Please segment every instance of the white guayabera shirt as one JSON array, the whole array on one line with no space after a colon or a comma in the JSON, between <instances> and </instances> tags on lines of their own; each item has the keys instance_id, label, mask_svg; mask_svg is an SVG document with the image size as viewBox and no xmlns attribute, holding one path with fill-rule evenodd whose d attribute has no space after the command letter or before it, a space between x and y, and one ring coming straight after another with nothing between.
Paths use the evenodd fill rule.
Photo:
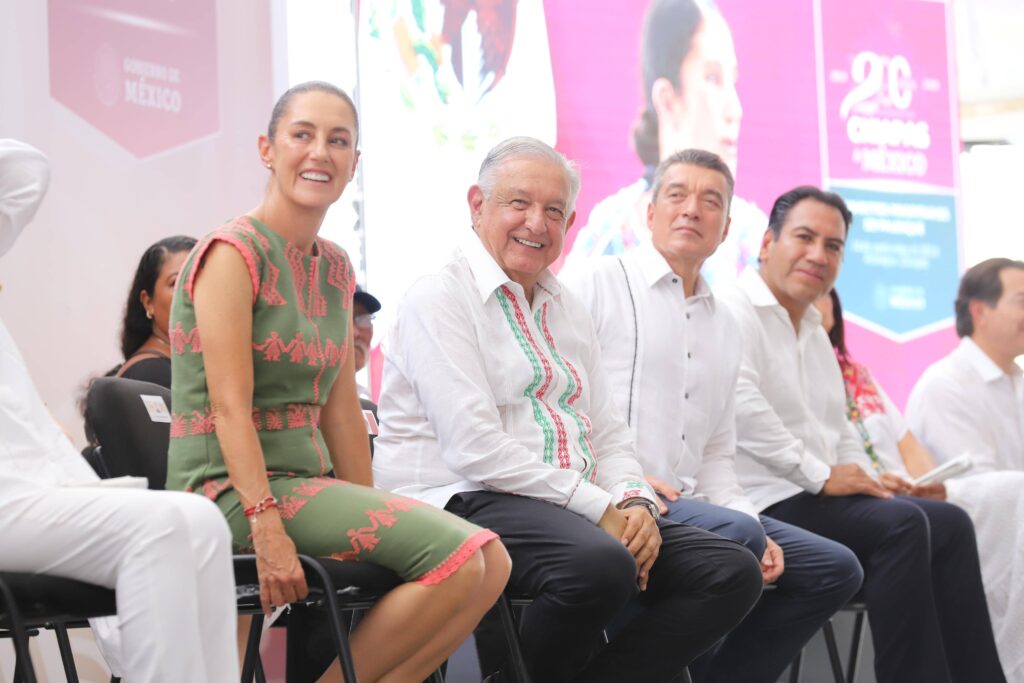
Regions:
<instances>
[{"instance_id":1,"label":"white guayabera shirt","mask_svg":"<svg viewBox=\"0 0 1024 683\"><path fill-rule=\"evenodd\" d=\"M374 474L378 486L443 507L455 493L487 489L531 497L563 507L597 523L608 506L635 496L655 500L635 456L630 433L613 402L590 317L580 302L561 288L555 277L545 270L536 284L531 307L521 287L508 278L472 232L440 273L420 279L407 293L384 345L385 360L379 413L382 429L375 443Z\"/></svg>"},{"instance_id":2,"label":"white guayabera shirt","mask_svg":"<svg viewBox=\"0 0 1024 683\"><path fill-rule=\"evenodd\" d=\"M682 281L650 241L619 257L597 257L575 270L564 282L582 299L591 312L619 412L628 419L644 472L682 490L684 495L731 508L756 517L756 511L737 482L734 466L736 448L735 395L741 352L739 328L727 309L718 303L703 277L698 279L693 297L684 296Z\"/></svg>"}]
</instances>

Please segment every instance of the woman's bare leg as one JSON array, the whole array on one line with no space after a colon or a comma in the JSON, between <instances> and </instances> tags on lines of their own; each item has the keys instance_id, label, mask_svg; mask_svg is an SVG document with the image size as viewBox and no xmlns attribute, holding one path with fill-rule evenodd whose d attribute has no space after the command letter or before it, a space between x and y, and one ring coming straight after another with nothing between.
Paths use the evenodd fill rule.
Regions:
<instances>
[{"instance_id":1,"label":"woman's bare leg","mask_svg":"<svg viewBox=\"0 0 1024 683\"><path fill-rule=\"evenodd\" d=\"M466 639L486 612L496 601L507 581L511 564L503 545L495 539L477 551L454 573L439 584L428 586L412 583L403 584L380 599L360 622L350 641L356 670L361 683L423 681ZM343 683L340 664L336 661L321 679L321 683Z\"/></svg>"}]
</instances>

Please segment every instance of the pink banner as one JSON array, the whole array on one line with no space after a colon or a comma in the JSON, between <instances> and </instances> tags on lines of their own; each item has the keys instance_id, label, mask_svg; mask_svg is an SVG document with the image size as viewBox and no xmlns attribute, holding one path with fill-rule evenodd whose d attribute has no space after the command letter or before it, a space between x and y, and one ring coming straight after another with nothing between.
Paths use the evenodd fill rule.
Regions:
<instances>
[{"instance_id":1,"label":"pink banner","mask_svg":"<svg viewBox=\"0 0 1024 683\"><path fill-rule=\"evenodd\" d=\"M825 111L828 131L828 173L833 180L899 180L950 188L954 187L954 161L950 109L953 101L949 85L949 58L946 35L946 6L939 2L872 0L853 2L822 2L822 14Z\"/></svg>"},{"instance_id":2,"label":"pink banner","mask_svg":"<svg viewBox=\"0 0 1024 683\"><path fill-rule=\"evenodd\" d=\"M844 193L856 215L839 290L858 324L849 322L852 351L872 369L900 405L922 369L949 350L955 341L947 328L958 271L957 247L955 94L951 92L947 3L928 0L782 0L771 3L719 0L715 3L603 2L600 11L586 11L577 3L549 0L544 3L557 101L558 148L581 165L583 180L576 223L567 241L569 261L628 250L645 239L650 173L659 156L642 161L632 135L644 115L656 123L656 156L690 145L716 151L733 166L736 184L730 237L703 269L713 287L725 286L737 270L754 265L770 207L779 194L801 184L813 184ZM661 7L655 29L644 45L644 14L654 5ZM672 90L655 104L656 83L643 67L672 82Z\"/></svg>"},{"instance_id":3,"label":"pink banner","mask_svg":"<svg viewBox=\"0 0 1024 683\"><path fill-rule=\"evenodd\" d=\"M218 81L215 0L181 0L171 3L154 0L99 0L87 3L81 0L49 0L50 95L135 155L141 158L191 141L218 131Z\"/></svg>"}]
</instances>

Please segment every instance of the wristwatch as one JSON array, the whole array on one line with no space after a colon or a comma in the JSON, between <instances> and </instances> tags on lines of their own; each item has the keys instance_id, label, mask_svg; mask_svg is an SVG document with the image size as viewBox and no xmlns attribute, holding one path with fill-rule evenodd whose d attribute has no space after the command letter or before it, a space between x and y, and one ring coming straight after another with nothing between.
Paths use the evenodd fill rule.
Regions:
<instances>
[{"instance_id":1,"label":"wristwatch","mask_svg":"<svg viewBox=\"0 0 1024 683\"><path fill-rule=\"evenodd\" d=\"M640 497L636 497L626 501L622 506L623 509L639 506L645 507L654 520L659 520L661 516L659 508L655 503L645 498Z\"/></svg>"}]
</instances>

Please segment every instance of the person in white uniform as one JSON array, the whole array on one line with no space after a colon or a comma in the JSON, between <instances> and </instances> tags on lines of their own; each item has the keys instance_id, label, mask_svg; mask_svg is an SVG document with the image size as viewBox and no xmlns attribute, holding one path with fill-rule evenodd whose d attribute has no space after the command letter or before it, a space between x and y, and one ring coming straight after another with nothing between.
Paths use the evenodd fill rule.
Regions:
<instances>
[{"instance_id":1,"label":"person in white uniform","mask_svg":"<svg viewBox=\"0 0 1024 683\"><path fill-rule=\"evenodd\" d=\"M696 681L775 682L809 639L860 588L863 572L855 555L843 545L766 516L761 518L736 481L734 466L736 440L735 393L741 355L740 331L727 309L720 305L703 277L702 266L729 233L733 180L729 167L716 153L690 148L670 155L657 167L647 217L651 239L621 257L603 256L566 283L590 308L619 411L627 420L648 482L661 497L663 516L739 541L761 559L763 579L777 588L762 595L757 606L717 649L690 667Z\"/></svg>"},{"instance_id":2,"label":"person in white uniform","mask_svg":"<svg viewBox=\"0 0 1024 683\"><path fill-rule=\"evenodd\" d=\"M1024 572L1024 471L990 471L973 469L947 481L905 488L905 479L924 475L935 467L935 458L907 426L901 413L867 368L852 358L845 344L845 328L839 296L833 288L828 297L822 297L816 305L822 314L822 323L834 347L842 372L848 400L848 417L863 437L865 450L881 471L881 481L893 491L951 502L966 510L975 525L985 593L1001 662L1008 682L1024 683L1024 583L1020 579Z\"/></svg>"},{"instance_id":3,"label":"person in white uniform","mask_svg":"<svg viewBox=\"0 0 1024 683\"><path fill-rule=\"evenodd\" d=\"M99 642L114 672L132 683L221 683L238 679L235 597L228 527L214 504L194 494L97 487L99 479L50 415L7 328L0 319L0 487L0 570L44 574L84 581L116 590L118 627L113 638ZM14 140L0 140L0 257L9 250L25 225L31 220L49 185L48 159L34 148Z\"/></svg>"}]
</instances>

